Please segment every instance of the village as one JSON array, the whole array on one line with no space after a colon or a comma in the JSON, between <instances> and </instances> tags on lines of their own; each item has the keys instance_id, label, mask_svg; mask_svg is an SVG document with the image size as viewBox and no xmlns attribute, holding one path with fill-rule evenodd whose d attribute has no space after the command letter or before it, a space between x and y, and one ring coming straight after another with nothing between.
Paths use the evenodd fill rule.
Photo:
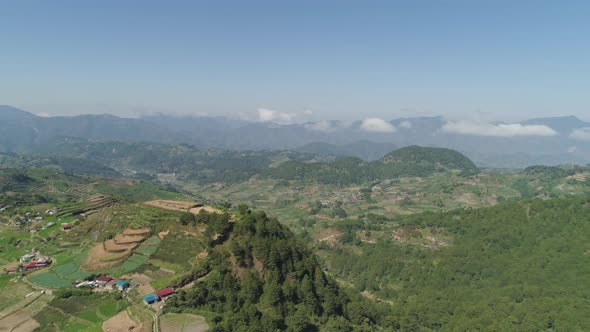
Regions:
<instances>
[{"instance_id":1,"label":"village","mask_svg":"<svg viewBox=\"0 0 590 332\"><path fill-rule=\"evenodd\" d=\"M77 282L75 286L77 288L90 288L97 292L117 290L129 292L134 286L129 280L113 278L104 274L95 278L88 278L91 279ZM170 296L175 294L174 288L167 287L148 294L143 294L143 300L146 305L151 305L163 301Z\"/></svg>"}]
</instances>

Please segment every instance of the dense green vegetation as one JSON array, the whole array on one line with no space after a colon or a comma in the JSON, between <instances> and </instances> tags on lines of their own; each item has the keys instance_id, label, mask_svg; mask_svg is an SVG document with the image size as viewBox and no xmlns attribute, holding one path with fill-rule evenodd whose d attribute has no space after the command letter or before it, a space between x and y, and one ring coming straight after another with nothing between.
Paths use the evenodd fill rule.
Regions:
<instances>
[{"instance_id":1,"label":"dense green vegetation","mask_svg":"<svg viewBox=\"0 0 590 332\"><path fill-rule=\"evenodd\" d=\"M107 293L100 294L82 290L68 290L57 292L56 298L49 302L48 306L33 317L40 323L39 331L100 331L104 321L125 309L128 305L126 302L120 299L120 294L118 297Z\"/></svg>"},{"instance_id":2,"label":"dense green vegetation","mask_svg":"<svg viewBox=\"0 0 590 332\"><path fill-rule=\"evenodd\" d=\"M379 180L394 178L416 176L422 177L431 175L436 172L448 170L459 170L464 175L472 175L478 173L478 168L467 158L454 150L435 148L425 148L412 146L399 149L385 156L383 161L366 162L358 158L349 157L339 158L331 162L319 162L313 163L297 161L289 161L268 170L267 174L272 177L285 180L294 180L317 181L321 183L345 185L358 184Z\"/></svg>"},{"instance_id":3,"label":"dense green vegetation","mask_svg":"<svg viewBox=\"0 0 590 332\"><path fill-rule=\"evenodd\" d=\"M590 309L590 292L586 286L590 283L589 246L586 235L590 232L590 197L505 203L491 208L459 210L446 213L424 213L396 219L381 225L365 221L351 222L352 227L359 230L373 229L380 230L393 222L397 225L391 230L398 237L384 237L374 244L355 244L361 251L342 245L329 252L327 261L331 272L352 282L359 291L365 290L392 301L394 321L404 330L440 329L445 330L519 330L523 331L544 330L588 330L590 325L584 314Z\"/></svg>"},{"instance_id":4,"label":"dense green vegetation","mask_svg":"<svg viewBox=\"0 0 590 332\"><path fill-rule=\"evenodd\" d=\"M373 324L384 323L383 317L378 317L359 302L352 302L332 279L327 277L321 269L314 256L293 234L276 220L268 217L262 211L252 212L247 210L235 225L227 242L211 249L207 265L209 273L189 291L182 291L168 302L167 310L172 312L197 310L213 313L213 331L274 331L278 330L299 331L314 331L323 326L326 331L341 330L352 330L353 326L369 328ZM195 273L194 278L203 277L204 273Z\"/></svg>"},{"instance_id":5,"label":"dense green vegetation","mask_svg":"<svg viewBox=\"0 0 590 332\"><path fill-rule=\"evenodd\" d=\"M122 175L111 168L92 160L80 158L73 158L65 156L41 156L19 155L12 153L0 153L0 165L13 168L39 168L43 167L73 174L99 176L119 177Z\"/></svg>"},{"instance_id":6,"label":"dense green vegetation","mask_svg":"<svg viewBox=\"0 0 590 332\"><path fill-rule=\"evenodd\" d=\"M325 158L310 153L282 151L230 151L209 149L205 150L189 145L173 145L138 143L106 142L91 142L81 139L56 139L52 145L43 149L38 157L29 157L15 156L11 158L0 158L0 164L15 166L15 159L28 160L28 162L21 161L20 165L31 164L37 166L55 167L72 173L117 176L119 173L140 179L153 179L159 174L172 174L173 179L189 180L203 184L215 182L234 183L247 180L257 175L286 180L302 180L345 185L406 176L427 176L439 171L458 170L465 175L472 175L478 172L477 167L467 158L455 150L413 146L400 149L386 155L383 161L367 162L355 157L342 157L330 162Z\"/></svg>"},{"instance_id":7,"label":"dense green vegetation","mask_svg":"<svg viewBox=\"0 0 590 332\"><path fill-rule=\"evenodd\" d=\"M450 170L459 170L466 174L475 174L479 171L477 167L472 161L462 154L452 149L414 146L408 146L394 151L386 155L382 160L386 163L411 163L422 164L424 163L434 165L438 168L442 168Z\"/></svg>"},{"instance_id":8,"label":"dense green vegetation","mask_svg":"<svg viewBox=\"0 0 590 332\"><path fill-rule=\"evenodd\" d=\"M475 175L479 169L467 158L454 150L435 148L425 148L413 146L397 150L385 156L383 161L366 162L358 158L349 157L339 158L330 162L313 162L289 161L267 171L268 175L277 179L292 180L316 181L321 183L342 185L359 184L379 180L403 177L410 177L414 176L425 177L441 171L454 170L460 171L462 175Z\"/></svg>"},{"instance_id":9,"label":"dense green vegetation","mask_svg":"<svg viewBox=\"0 0 590 332\"><path fill-rule=\"evenodd\" d=\"M88 154L123 173L132 174L135 179L91 177L64 172L58 167L42 165L38 168L0 169L0 204L9 208L0 217L0 262L7 267L33 248L55 259L55 265L27 276L29 281L56 290L51 306L34 315L37 321L56 330L79 330L85 327L99 328L103 320L125 307L127 302L66 289L78 280L104 273L117 277L144 272L153 288L193 286L168 299L164 311L193 313L206 317L212 331L256 331L489 330L585 330L590 328L583 314L590 308L588 256L590 247L585 236L590 230L589 168L532 166L523 171L477 171L457 152L415 147L401 149L379 162L366 162L356 158L316 159L311 155L286 152L242 153L200 150L184 145L167 152L170 146L106 143L99 149L80 146L81 155ZM150 228L145 241L114 265L92 269L86 261L91 249L128 228ZM202 212L197 215L147 206L141 202L154 199L171 199L224 202L221 214ZM13 275L6 275L0 283L19 291L5 300L10 304L18 303L30 290ZM42 221L19 226L12 222L17 218L42 214L56 206L60 208L56 216L44 216ZM103 195L111 202L77 221L72 215L91 209L93 197ZM49 221L72 223L73 229L66 233L59 227L38 229ZM268 212L255 211L241 202L253 202ZM279 216L295 233L269 215ZM157 158L150 151L174 154ZM131 294L138 303L143 294ZM497 205L477 210L470 207ZM198 163L191 174L191 163Z\"/></svg>"}]
</instances>

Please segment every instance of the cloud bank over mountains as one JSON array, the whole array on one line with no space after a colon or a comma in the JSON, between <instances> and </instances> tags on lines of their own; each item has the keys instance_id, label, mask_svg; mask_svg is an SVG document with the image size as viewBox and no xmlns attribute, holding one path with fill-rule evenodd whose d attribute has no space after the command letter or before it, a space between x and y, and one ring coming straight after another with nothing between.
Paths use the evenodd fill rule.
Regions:
<instances>
[{"instance_id":1,"label":"cloud bank over mountains","mask_svg":"<svg viewBox=\"0 0 590 332\"><path fill-rule=\"evenodd\" d=\"M584 128L574 129L572 132L569 136L569 137L573 139L586 141L590 141L590 127L586 127Z\"/></svg>"},{"instance_id":2,"label":"cloud bank over mountains","mask_svg":"<svg viewBox=\"0 0 590 332\"><path fill-rule=\"evenodd\" d=\"M285 113L272 110L263 108L257 109L258 117L258 121L263 122L269 122L288 123L293 121L297 115L294 113Z\"/></svg>"},{"instance_id":3,"label":"cloud bank over mountains","mask_svg":"<svg viewBox=\"0 0 590 332\"><path fill-rule=\"evenodd\" d=\"M519 123L513 124L501 124L481 123L465 121L460 121L456 122L448 122L441 128L441 132L465 135L492 137L511 137L534 136L555 136L559 134L553 129L545 125L523 125Z\"/></svg>"},{"instance_id":4,"label":"cloud bank over mountains","mask_svg":"<svg viewBox=\"0 0 590 332\"><path fill-rule=\"evenodd\" d=\"M396 128L390 123L382 119L378 118L366 118L362 123L360 127L362 131L377 133L392 133L396 131Z\"/></svg>"},{"instance_id":5,"label":"cloud bank over mountains","mask_svg":"<svg viewBox=\"0 0 590 332\"><path fill-rule=\"evenodd\" d=\"M308 145L320 150L336 146L332 150L342 151L352 147L362 155L375 157L386 149L414 145L452 148L461 151L480 164L489 167L523 167L538 164L590 163L590 145L581 142L590 142L590 124L573 116L528 119L518 123L497 123L479 119L447 119L441 116L425 116L388 119L374 116L354 121L325 120L317 121L305 120L313 115L303 111L288 113L265 108L256 109L241 120L224 117L191 117L160 114L143 116L139 118L122 118L110 115L84 115L68 117L42 117L8 106L0 106L0 151L17 152L29 151L40 142L51 142L61 139L63 135L97 141L149 142L167 144L192 144L200 147L242 150L258 150L295 149Z\"/></svg>"}]
</instances>

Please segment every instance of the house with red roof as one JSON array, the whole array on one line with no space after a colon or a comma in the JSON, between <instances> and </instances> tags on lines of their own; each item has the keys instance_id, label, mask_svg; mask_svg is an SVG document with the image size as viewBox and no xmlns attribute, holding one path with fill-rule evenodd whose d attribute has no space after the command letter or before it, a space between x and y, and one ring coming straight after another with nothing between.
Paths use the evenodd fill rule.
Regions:
<instances>
[{"instance_id":1,"label":"house with red roof","mask_svg":"<svg viewBox=\"0 0 590 332\"><path fill-rule=\"evenodd\" d=\"M106 285L108 282L112 280L112 278L108 276L99 276L96 280L97 285L101 286L101 287Z\"/></svg>"},{"instance_id":2,"label":"house with red roof","mask_svg":"<svg viewBox=\"0 0 590 332\"><path fill-rule=\"evenodd\" d=\"M25 264L23 267L26 269L31 269L45 267L49 264L45 263L41 263L33 262L31 263Z\"/></svg>"},{"instance_id":3,"label":"house with red roof","mask_svg":"<svg viewBox=\"0 0 590 332\"><path fill-rule=\"evenodd\" d=\"M171 295L175 293L174 289L169 287L157 291L154 293L157 297L162 298L164 298Z\"/></svg>"}]
</instances>

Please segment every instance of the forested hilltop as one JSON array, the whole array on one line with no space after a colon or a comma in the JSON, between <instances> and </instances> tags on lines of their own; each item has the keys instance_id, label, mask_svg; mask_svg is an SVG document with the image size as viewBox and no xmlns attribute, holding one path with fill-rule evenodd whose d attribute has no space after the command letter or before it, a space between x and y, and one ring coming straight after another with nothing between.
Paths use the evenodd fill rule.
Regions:
<instances>
[{"instance_id":1,"label":"forested hilltop","mask_svg":"<svg viewBox=\"0 0 590 332\"><path fill-rule=\"evenodd\" d=\"M233 224L226 224L215 215L202 213L196 219L218 229L209 233L220 233L219 228L231 234L228 240L221 245L209 247L207 261L175 285L179 287L198 280L192 288L180 292L167 303L166 312L194 312L207 315L214 326L211 331L275 331L279 330L294 331L372 331L395 326L388 305L374 303L362 297L347 294L334 280L323 272L314 255L301 240L296 238L287 228L261 211L250 211L247 206L241 205L239 219Z\"/></svg>"},{"instance_id":2,"label":"forested hilltop","mask_svg":"<svg viewBox=\"0 0 590 332\"><path fill-rule=\"evenodd\" d=\"M286 180L294 180L317 181L321 183L327 183L343 185L356 184L387 179L405 177L422 177L429 176L437 172L456 171L465 176L477 174L479 170L471 160L456 151L447 149L412 146L396 150L388 154L380 161L367 162L354 157L339 158L334 161L313 163L298 161L289 161L268 170L268 174L275 178Z\"/></svg>"},{"instance_id":3,"label":"forested hilltop","mask_svg":"<svg viewBox=\"0 0 590 332\"><path fill-rule=\"evenodd\" d=\"M467 174L474 174L478 172L478 168L469 158L455 150L443 148L423 147L414 145L412 146L404 147L391 152L383 157L384 163L405 163L428 164L435 165L438 169L457 170Z\"/></svg>"}]
</instances>

